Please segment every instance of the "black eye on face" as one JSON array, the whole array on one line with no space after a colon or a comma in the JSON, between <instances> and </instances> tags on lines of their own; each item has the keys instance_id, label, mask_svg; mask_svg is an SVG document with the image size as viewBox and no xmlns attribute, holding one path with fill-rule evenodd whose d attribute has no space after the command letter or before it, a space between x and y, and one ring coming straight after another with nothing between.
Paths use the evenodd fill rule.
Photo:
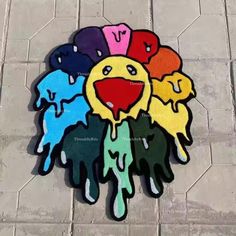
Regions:
<instances>
[{"instance_id":1,"label":"black eye on face","mask_svg":"<svg viewBox=\"0 0 236 236\"><path fill-rule=\"evenodd\" d=\"M112 69L112 67L110 66L106 66L102 69L104 70L102 71L104 75L108 75Z\"/></svg>"},{"instance_id":2,"label":"black eye on face","mask_svg":"<svg viewBox=\"0 0 236 236\"><path fill-rule=\"evenodd\" d=\"M137 74L137 70L134 66L130 65L127 65L126 67L128 71L131 75L136 75Z\"/></svg>"}]
</instances>

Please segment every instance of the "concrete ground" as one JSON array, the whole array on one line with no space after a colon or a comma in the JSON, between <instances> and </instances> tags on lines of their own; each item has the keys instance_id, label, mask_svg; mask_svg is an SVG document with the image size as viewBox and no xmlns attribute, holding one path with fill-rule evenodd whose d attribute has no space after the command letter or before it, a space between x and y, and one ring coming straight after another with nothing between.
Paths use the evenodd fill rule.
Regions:
<instances>
[{"instance_id":1,"label":"concrete ground","mask_svg":"<svg viewBox=\"0 0 236 236\"><path fill-rule=\"evenodd\" d=\"M161 235L166 236L202 235L207 236L236 236L236 160L235 106L236 62L236 0L37 0L0 0L0 66L1 96L0 121L0 236L33 236L82 235L147 236ZM37 176L35 168L37 156L32 155L37 133L35 122L37 115L32 109L32 83L39 74L45 70L45 57L52 48L67 41L72 32L80 27L125 22L135 29L142 28L154 30L160 37L162 44L170 45L178 51L184 60L184 72L190 75L194 81L198 94L197 98L190 102L194 118L192 129L194 144L190 147L191 161L187 166L173 165L175 176L174 182L166 186L162 197L158 200L147 197L141 190L139 178L135 178L137 194L128 203L129 211L127 219L119 223L112 221L107 213L107 185L102 185L101 195L97 204L92 207L77 200L81 196L78 192L68 186L64 169L55 168L51 174L45 177Z\"/></svg>"}]
</instances>

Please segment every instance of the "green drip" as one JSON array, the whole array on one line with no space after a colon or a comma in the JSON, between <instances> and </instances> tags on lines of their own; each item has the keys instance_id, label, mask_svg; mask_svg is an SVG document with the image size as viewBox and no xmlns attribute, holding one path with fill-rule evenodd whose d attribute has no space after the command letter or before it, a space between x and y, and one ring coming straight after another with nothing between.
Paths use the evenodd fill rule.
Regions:
<instances>
[{"instance_id":1,"label":"green drip","mask_svg":"<svg viewBox=\"0 0 236 236\"><path fill-rule=\"evenodd\" d=\"M161 180L165 180L167 182L171 182L174 177L170 166L169 159L169 145L167 137L160 127L151 125L151 120L149 116L145 113L141 113L137 120L129 120L129 122L132 132L133 147L134 149L135 166L136 172L140 175L145 175L148 190L151 196L158 197L162 194L163 190L163 186Z\"/></svg>"},{"instance_id":2,"label":"green drip","mask_svg":"<svg viewBox=\"0 0 236 236\"><path fill-rule=\"evenodd\" d=\"M83 190L83 195L86 201L91 204L94 204L97 200L99 196L99 187L96 175L95 168L95 164L98 160L100 153L100 148L102 141L103 137L103 133L105 129L105 122L101 121L99 117L90 115L88 117L88 126L86 127L80 124L66 136L63 143L62 152L62 156L64 156L64 162L70 161L72 167L70 175L73 186L77 187L81 187Z\"/></svg>"},{"instance_id":3,"label":"green drip","mask_svg":"<svg viewBox=\"0 0 236 236\"><path fill-rule=\"evenodd\" d=\"M111 170L116 179L118 184L113 186L117 186L116 195L113 204L113 210L114 216L118 219L124 217L127 211L126 202L126 198L123 193L123 190L126 190L129 195L133 194L133 188L131 184L131 180L129 174L129 168L133 160L131 149L130 134L130 130L128 122L124 121L121 125L117 127L117 135L115 140L112 139L111 134L111 126L109 125L106 136L104 142L104 163L103 176L106 177L109 170Z\"/></svg>"}]
</instances>

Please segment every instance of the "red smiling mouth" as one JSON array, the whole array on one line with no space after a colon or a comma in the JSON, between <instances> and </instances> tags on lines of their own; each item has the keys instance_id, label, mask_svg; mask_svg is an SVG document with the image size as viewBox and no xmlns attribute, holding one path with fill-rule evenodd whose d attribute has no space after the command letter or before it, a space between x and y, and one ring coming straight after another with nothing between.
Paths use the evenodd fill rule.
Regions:
<instances>
[{"instance_id":1,"label":"red smiling mouth","mask_svg":"<svg viewBox=\"0 0 236 236\"><path fill-rule=\"evenodd\" d=\"M121 78L117 77L119 78L106 78L102 80L96 81L94 84L95 89L98 99L107 107L112 111L115 120L119 120L119 112L122 111L127 113L130 111L131 107L135 105L140 99L142 96L143 91L144 87L144 83L140 81L134 81Z\"/></svg>"}]
</instances>

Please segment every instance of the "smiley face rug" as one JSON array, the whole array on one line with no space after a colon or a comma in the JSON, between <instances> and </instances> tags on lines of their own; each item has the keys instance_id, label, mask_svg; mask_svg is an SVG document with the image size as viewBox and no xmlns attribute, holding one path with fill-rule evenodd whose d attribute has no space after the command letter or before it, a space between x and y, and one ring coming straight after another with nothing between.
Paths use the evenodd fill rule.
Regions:
<instances>
[{"instance_id":1,"label":"smiley face rug","mask_svg":"<svg viewBox=\"0 0 236 236\"><path fill-rule=\"evenodd\" d=\"M39 80L35 86L36 99L33 108L39 112L39 124L42 129L34 152L40 156L39 174L46 175L50 173L56 161L63 167L68 169L70 182L73 187L80 189L85 202L94 205L99 198L100 192L99 184L111 181L113 185L113 193L110 200L111 216L118 221L124 220L128 213L128 199L133 197L135 193L133 174L144 176L146 187L151 197L156 198L160 197L164 191L162 182L171 182L175 178L171 169L170 158L171 153L180 164L186 164L190 159L186 146L192 143L190 128L192 120L192 113L187 105L188 101L196 96L193 80L182 71L182 61L178 53L169 47L161 44L161 40L155 33L148 30L133 29L124 23L114 25L107 25L103 27L87 27L75 32L73 42L56 47L49 57L49 69Z\"/></svg>"}]
</instances>

